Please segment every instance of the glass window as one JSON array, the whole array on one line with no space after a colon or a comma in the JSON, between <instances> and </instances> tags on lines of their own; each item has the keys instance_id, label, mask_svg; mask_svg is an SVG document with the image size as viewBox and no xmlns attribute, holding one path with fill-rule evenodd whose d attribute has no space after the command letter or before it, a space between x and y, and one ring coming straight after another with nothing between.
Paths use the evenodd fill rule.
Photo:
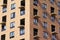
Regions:
<instances>
[{"instance_id":1,"label":"glass window","mask_svg":"<svg viewBox=\"0 0 60 40\"><path fill-rule=\"evenodd\" d=\"M7 12L7 6L3 6L2 11L3 13Z\"/></svg>"},{"instance_id":2,"label":"glass window","mask_svg":"<svg viewBox=\"0 0 60 40\"><path fill-rule=\"evenodd\" d=\"M55 21L55 17L53 16L51 16L52 23L53 22Z\"/></svg>"},{"instance_id":3,"label":"glass window","mask_svg":"<svg viewBox=\"0 0 60 40\"><path fill-rule=\"evenodd\" d=\"M38 2L38 0L34 0L33 4L36 6L37 6Z\"/></svg>"},{"instance_id":4,"label":"glass window","mask_svg":"<svg viewBox=\"0 0 60 40\"><path fill-rule=\"evenodd\" d=\"M46 32L44 32L43 37L46 38L48 37L48 33Z\"/></svg>"},{"instance_id":5,"label":"glass window","mask_svg":"<svg viewBox=\"0 0 60 40\"><path fill-rule=\"evenodd\" d=\"M58 15L60 15L60 10L58 10Z\"/></svg>"},{"instance_id":6,"label":"glass window","mask_svg":"<svg viewBox=\"0 0 60 40\"><path fill-rule=\"evenodd\" d=\"M52 35L52 40L57 40L56 37L56 35Z\"/></svg>"},{"instance_id":7,"label":"glass window","mask_svg":"<svg viewBox=\"0 0 60 40\"><path fill-rule=\"evenodd\" d=\"M10 38L14 38L14 32L10 32Z\"/></svg>"},{"instance_id":8,"label":"glass window","mask_svg":"<svg viewBox=\"0 0 60 40\"><path fill-rule=\"evenodd\" d=\"M25 13L25 8L22 7L20 11L20 15L24 15Z\"/></svg>"},{"instance_id":9,"label":"glass window","mask_svg":"<svg viewBox=\"0 0 60 40\"><path fill-rule=\"evenodd\" d=\"M6 24L2 24L2 31L6 30Z\"/></svg>"},{"instance_id":10,"label":"glass window","mask_svg":"<svg viewBox=\"0 0 60 40\"><path fill-rule=\"evenodd\" d=\"M10 24L10 28L16 27L15 26L15 22L11 22Z\"/></svg>"},{"instance_id":11,"label":"glass window","mask_svg":"<svg viewBox=\"0 0 60 40\"><path fill-rule=\"evenodd\" d=\"M47 28L47 22L44 22L43 25L44 28Z\"/></svg>"},{"instance_id":12,"label":"glass window","mask_svg":"<svg viewBox=\"0 0 60 40\"><path fill-rule=\"evenodd\" d=\"M20 27L20 35L24 35L25 34L25 30L24 27Z\"/></svg>"},{"instance_id":13,"label":"glass window","mask_svg":"<svg viewBox=\"0 0 60 40\"><path fill-rule=\"evenodd\" d=\"M7 16L3 16L2 18L2 22L6 22Z\"/></svg>"},{"instance_id":14,"label":"glass window","mask_svg":"<svg viewBox=\"0 0 60 40\"><path fill-rule=\"evenodd\" d=\"M34 24L38 24L38 19L36 18L34 18L33 22Z\"/></svg>"},{"instance_id":15,"label":"glass window","mask_svg":"<svg viewBox=\"0 0 60 40\"><path fill-rule=\"evenodd\" d=\"M43 9L46 9L47 8L47 4L43 3L42 6Z\"/></svg>"},{"instance_id":16,"label":"glass window","mask_svg":"<svg viewBox=\"0 0 60 40\"><path fill-rule=\"evenodd\" d=\"M47 13L45 12L43 12L43 18L47 18Z\"/></svg>"},{"instance_id":17,"label":"glass window","mask_svg":"<svg viewBox=\"0 0 60 40\"><path fill-rule=\"evenodd\" d=\"M11 10L15 9L16 5L14 2L12 5L11 3Z\"/></svg>"},{"instance_id":18,"label":"glass window","mask_svg":"<svg viewBox=\"0 0 60 40\"><path fill-rule=\"evenodd\" d=\"M58 7L60 7L60 2L57 3Z\"/></svg>"},{"instance_id":19,"label":"glass window","mask_svg":"<svg viewBox=\"0 0 60 40\"><path fill-rule=\"evenodd\" d=\"M11 15L11 19L15 18L15 13L14 11Z\"/></svg>"},{"instance_id":20,"label":"glass window","mask_svg":"<svg viewBox=\"0 0 60 40\"><path fill-rule=\"evenodd\" d=\"M50 0L51 3L54 3L55 0Z\"/></svg>"}]
</instances>

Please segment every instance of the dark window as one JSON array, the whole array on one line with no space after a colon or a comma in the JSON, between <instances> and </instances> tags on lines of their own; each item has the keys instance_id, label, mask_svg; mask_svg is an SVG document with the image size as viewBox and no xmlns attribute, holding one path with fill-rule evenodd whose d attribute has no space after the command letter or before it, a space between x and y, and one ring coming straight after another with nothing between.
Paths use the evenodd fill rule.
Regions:
<instances>
[{"instance_id":1,"label":"dark window","mask_svg":"<svg viewBox=\"0 0 60 40\"><path fill-rule=\"evenodd\" d=\"M46 30L47 26L47 22L43 22L43 26Z\"/></svg>"},{"instance_id":2,"label":"dark window","mask_svg":"<svg viewBox=\"0 0 60 40\"><path fill-rule=\"evenodd\" d=\"M37 15L38 10L37 9L33 9L33 15Z\"/></svg>"},{"instance_id":3,"label":"dark window","mask_svg":"<svg viewBox=\"0 0 60 40\"><path fill-rule=\"evenodd\" d=\"M15 22L11 22L10 24L10 28L14 28L15 26Z\"/></svg>"},{"instance_id":4,"label":"dark window","mask_svg":"<svg viewBox=\"0 0 60 40\"><path fill-rule=\"evenodd\" d=\"M1 35L1 40L5 40L5 34L3 35Z\"/></svg>"},{"instance_id":5,"label":"dark window","mask_svg":"<svg viewBox=\"0 0 60 40\"><path fill-rule=\"evenodd\" d=\"M34 18L33 23L37 25L38 23L38 19L36 18Z\"/></svg>"},{"instance_id":6,"label":"dark window","mask_svg":"<svg viewBox=\"0 0 60 40\"><path fill-rule=\"evenodd\" d=\"M25 30L24 27L20 27L20 35L24 35L25 34Z\"/></svg>"},{"instance_id":7,"label":"dark window","mask_svg":"<svg viewBox=\"0 0 60 40\"><path fill-rule=\"evenodd\" d=\"M25 19L21 19L20 21L20 25L25 25Z\"/></svg>"},{"instance_id":8,"label":"dark window","mask_svg":"<svg viewBox=\"0 0 60 40\"><path fill-rule=\"evenodd\" d=\"M51 31L54 32L55 30L55 26L53 25L51 25Z\"/></svg>"},{"instance_id":9,"label":"dark window","mask_svg":"<svg viewBox=\"0 0 60 40\"><path fill-rule=\"evenodd\" d=\"M46 40L48 37L48 33L46 32L44 32L43 36Z\"/></svg>"},{"instance_id":10,"label":"dark window","mask_svg":"<svg viewBox=\"0 0 60 40\"><path fill-rule=\"evenodd\" d=\"M54 9L55 8L51 7L51 13L54 13Z\"/></svg>"},{"instance_id":11,"label":"dark window","mask_svg":"<svg viewBox=\"0 0 60 40\"><path fill-rule=\"evenodd\" d=\"M6 22L6 16L3 16L2 18L2 22Z\"/></svg>"},{"instance_id":12,"label":"dark window","mask_svg":"<svg viewBox=\"0 0 60 40\"><path fill-rule=\"evenodd\" d=\"M6 4L7 4L7 0L3 0L3 3Z\"/></svg>"},{"instance_id":13,"label":"dark window","mask_svg":"<svg viewBox=\"0 0 60 40\"><path fill-rule=\"evenodd\" d=\"M45 12L43 12L43 18L47 18L47 13Z\"/></svg>"},{"instance_id":14,"label":"dark window","mask_svg":"<svg viewBox=\"0 0 60 40\"><path fill-rule=\"evenodd\" d=\"M34 33L33 34L34 36L38 35L38 29L34 28L33 31Z\"/></svg>"},{"instance_id":15,"label":"dark window","mask_svg":"<svg viewBox=\"0 0 60 40\"><path fill-rule=\"evenodd\" d=\"M53 22L55 21L55 16L51 16L52 23Z\"/></svg>"},{"instance_id":16,"label":"dark window","mask_svg":"<svg viewBox=\"0 0 60 40\"><path fill-rule=\"evenodd\" d=\"M2 24L2 31L6 30L6 24Z\"/></svg>"},{"instance_id":17,"label":"dark window","mask_svg":"<svg viewBox=\"0 0 60 40\"><path fill-rule=\"evenodd\" d=\"M25 0L22 0L21 2L21 6L25 6Z\"/></svg>"}]
</instances>

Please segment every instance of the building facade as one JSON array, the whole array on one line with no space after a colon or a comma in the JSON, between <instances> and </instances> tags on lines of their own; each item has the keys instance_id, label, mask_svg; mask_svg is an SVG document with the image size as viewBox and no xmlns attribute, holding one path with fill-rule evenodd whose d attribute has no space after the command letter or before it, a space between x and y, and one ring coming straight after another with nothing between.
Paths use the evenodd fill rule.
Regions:
<instances>
[{"instance_id":1,"label":"building facade","mask_svg":"<svg viewBox=\"0 0 60 40\"><path fill-rule=\"evenodd\" d=\"M0 0L0 40L60 40L60 0Z\"/></svg>"}]
</instances>

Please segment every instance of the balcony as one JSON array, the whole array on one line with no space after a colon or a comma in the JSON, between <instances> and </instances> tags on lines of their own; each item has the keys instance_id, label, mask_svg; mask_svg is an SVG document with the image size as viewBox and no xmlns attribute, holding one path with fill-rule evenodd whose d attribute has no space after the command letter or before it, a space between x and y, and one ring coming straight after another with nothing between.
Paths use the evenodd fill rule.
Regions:
<instances>
[{"instance_id":1,"label":"balcony","mask_svg":"<svg viewBox=\"0 0 60 40\"><path fill-rule=\"evenodd\" d=\"M58 33L54 31L54 32L51 33L54 34L56 34L54 35L58 34Z\"/></svg>"},{"instance_id":2,"label":"balcony","mask_svg":"<svg viewBox=\"0 0 60 40\"><path fill-rule=\"evenodd\" d=\"M6 22L0 22L0 24L6 24Z\"/></svg>"},{"instance_id":3,"label":"balcony","mask_svg":"<svg viewBox=\"0 0 60 40\"><path fill-rule=\"evenodd\" d=\"M56 16L56 14L55 13L51 13L51 16Z\"/></svg>"},{"instance_id":4,"label":"balcony","mask_svg":"<svg viewBox=\"0 0 60 40\"><path fill-rule=\"evenodd\" d=\"M35 15L34 18L41 18L37 15Z\"/></svg>"},{"instance_id":5,"label":"balcony","mask_svg":"<svg viewBox=\"0 0 60 40\"><path fill-rule=\"evenodd\" d=\"M25 18L24 18L20 20L20 26L18 26L18 28L26 26L25 25Z\"/></svg>"}]
</instances>

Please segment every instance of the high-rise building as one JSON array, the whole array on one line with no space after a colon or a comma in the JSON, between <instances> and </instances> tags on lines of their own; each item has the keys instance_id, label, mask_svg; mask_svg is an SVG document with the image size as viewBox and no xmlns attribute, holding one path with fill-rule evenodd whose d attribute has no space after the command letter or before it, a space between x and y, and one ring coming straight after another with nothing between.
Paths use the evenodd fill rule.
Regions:
<instances>
[{"instance_id":1,"label":"high-rise building","mask_svg":"<svg viewBox=\"0 0 60 40\"><path fill-rule=\"evenodd\" d=\"M60 0L0 0L0 40L60 40Z\"/></svg>"}]
</instances>

